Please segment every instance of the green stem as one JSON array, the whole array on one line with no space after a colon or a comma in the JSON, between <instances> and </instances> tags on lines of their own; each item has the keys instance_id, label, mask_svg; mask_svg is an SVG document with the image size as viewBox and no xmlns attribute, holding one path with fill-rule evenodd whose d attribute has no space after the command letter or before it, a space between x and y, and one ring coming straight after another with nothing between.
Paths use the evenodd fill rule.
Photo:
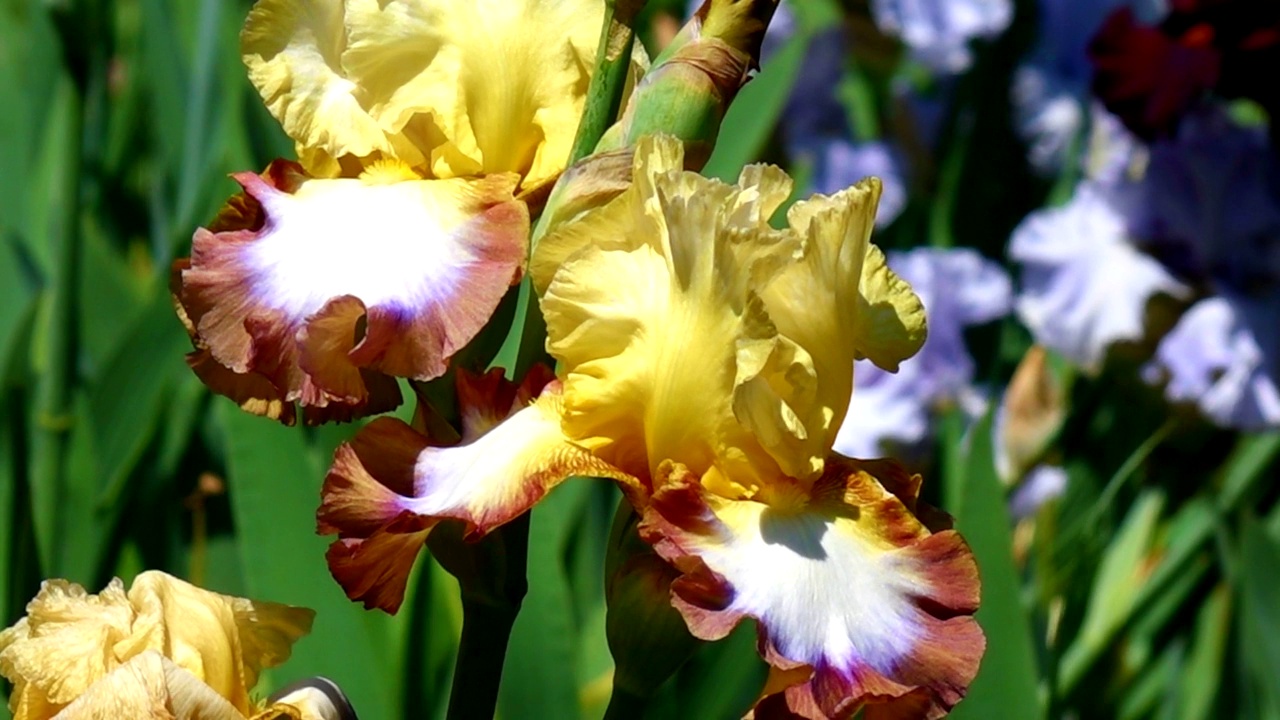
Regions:
<instances>
[{"instance_id":1,"label":"green stem","mask_svg":"<svg viewBox=\"0 0 1280 720\"><path fill-rule=\"evenodd\" d=\"M584 111L569 159L569 166L591 153L605 132L617 118L634 42L633 20L644 3L631 0L618 0L607 3L595 68L588 90Z\"/></svg>"},{"instance_id":2,"label":"green stem","mask_svg":"<svg viewBox=\"0 0 1280 720\"><path fill-rule=\"evenodd\" d=\"M463 600L463 625L459 652L456 662L447 716L448 720L468 720L494 717L503 667L510 636L519 607L489 605L485 603Z\"/></svg>"},{"instance_id":3,"label":"green stem","mask_svg":"<svg viewBox=\"0 0 1280 720\"><path fill-rule=\"evenodd\" d=\"M616 0L606 4L606 11L594 70L585 102L584 111L567 165L571 166L592 152L607 129L613 124L620 106L634 41L633 20L644 4L643 0ZM505 366L511 378L521 378L533 363L544 357L545 327L532 286L526 277L518 291L518 304L510 329L497 354L497 364ZM531 250L546 231L551 212L544 211L535 225L531 235Z\"/></svg>"},{"instance_id":4,"label":"green stem","mask_svg":"<svg viewBox=\"0 0 1280 720\"><path fill-rule=\"evenodd\" d=\"M603 720L638 720L643 717L649 703L649 698L632 692L615 684L610 699L605 715Z\"/></svg>"},{"instance_id":5,"label":"green stem","mask_svg":"<svg viewBox=\"0 0 1280 720\"><path fill-rule=\"evenodd\" d=\"M429 549L443 567L459 581L463 610L463 628L455 667L447 716L448 720L465 720L494 717L503 667L512 629L527 590L527 571L529 514L525 513L477 542L465 542L460 524L443 524L434 530L428 540Z\"/></svg>"}]
</instances>

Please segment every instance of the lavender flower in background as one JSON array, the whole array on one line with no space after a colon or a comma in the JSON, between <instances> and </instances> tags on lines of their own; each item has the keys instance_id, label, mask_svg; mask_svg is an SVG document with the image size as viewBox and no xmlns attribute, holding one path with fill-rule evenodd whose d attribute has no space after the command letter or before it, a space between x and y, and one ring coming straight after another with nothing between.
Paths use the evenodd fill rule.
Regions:
<instances>
[{"instance_id":1,"label":"lavender flower in background","mask_svg":"<svg viewBox=\"0 0 1280 720\"><path fill-rule=\"evenodd\" d=\"M1015 306L1019 317L1032 332L1037 342L1056 351L1090 371L1098 369L1110 344L1143 338L1145 307L1150 298L1160 292L1174 297L1187 297L1188 289L1174 278L1158 261L1140 252L1127 238L1126 219L1119 211L1114 197L1108 197L1115 189L1089 180L1079 185L1070 201L1065 206L1041 209L1027 216L1013 232L1009 249L1009 258L1022 264L1021 287Z\"/></svg>"},{"instance_id":2,"label":"lavender flower in background","mask_svg":"<svg viewBox=\"0 0 1280 720\"><path fill-rule=\"evenodd\" d=\"M1010 496L1009 507L1011 517L1016 521L1034 516L1045 504L1062 496L1068 484L1068 475L1065 469L1059 466L1047 465L1038 465L1027 473L1026 477Z\"/></svg>"},{"instance_id":3,"label":"lavender flower in background","mask_svg":"<svg viewBox=\"0 0 1280 720\"><path fill-rule=\"evenodd\" d=\"M928 435L933 410L946 402L984 406L980 394L973 388L974 364L963 342L963 328L999 319L1010 311L1011 284L1002 267L970 249L920 248L903 253L888 253L888 265L913 286L925 306L930 334L918 355L902 363L899 373L890 374L865 361L855 363L856 384L849 411L833 445L838 452L855 457L874 457L886 454L886 444L908 447L921 443Z\"/></svg>"},{"instance_id":4,"label":"lavender flower in background","mask_svg":"<svg viewBox=\"0 0 1280 720\"><path fill-rule=\"evenodd\" d=\"M938 73L957 74L968 69L974 59L968 43L972 40L993 38L1003 32L1012 20L1013 8L1011 0L872 0L871 9L874 20L883 32L898 37L909 49L913 58Z\"/></svg>"},{"instance_id":5,"label":"lavender flower in background","mask_svg":"<svg viewBox=\"0 0 1280 720\"><path fill-rule=\"evenodd\" d=\"M1045 175L1054 175L1075 160L1069 154L1090 116L1097 117L1096 113L1086 112L1092 68L1087 53L1088 44L1108 15L1118 7L1128 7L1141 17L1158 17L1164 12L1163 3L1158 0L1040 0L1037 4L1039 23L1037 43L1026 61L1016 70L1011 92L1016 130L1028 146L1028 160L1034 169Z\"/></svg>"},{"instance_id":6,"label":"lavender flower in background","mask_svg":"<svg viewBox=\"0 0 1280 720\"><path fill-rule=\"evenodd\" d=\"M853 142L847 111L837 94L850 51L849 38L843 25L818 33L809 44L801 71L794 84L780 120L780 129L789 158L810 165L812 175L804 193L832 194L869 176L881 178L883 190L876 218L877 225L884 226L896 219L906 205L907 191L901 154L889 144L881 141ZM777 9L783 20L781 24L775 19L766 35L763 64L792 36L796 29L794 13L786 2Z\"/></svg>"},{"instance_id":7,"label":"lavender flower in background","mask_svg":"<svg viewBox=\"0 0 1280 720\"><path fill-rule=\"evenodd\" d=\"M879 141L857 143L841 138L824 137L796 144L791 150L791 158L811 163L812 173L806 193L832 194L869 176L879 177L882 183L882 193L876 216L876 225L882 227L889 224L900 215L907 203L907 191L901 154L890 144Z\"/></svg>"},{"instance_id":8,"label":"lavender flower in background","mask_svg":"<svg viewBox=\"0 0 1280 720\"><path fill-rule=\"evenodd\" d=\"M1144 374L1150 383L1165 383L1164 393L1171 402L1195 404L1207 418L1220 425L1246 430L1280 425L1280 233L1280 168L1264 130L1239 126L1218 109L1208 107L1182 118L1176 138L1156 142L1151 148L1149 168L1138 188L1140 203L1131 227L1149 250L1179 274L1216 293L1191 307L1161 344Z\"/></svg>"},{"instance_id":9,"label":"lavender flower in background","mask_svg":"<svg viewBox=\"0 0 1280 720\"><path fill-rule=\"evenodd\" d=\"M1167 382L1165 392L1170 401L1194 403L1204 415L1220 425L1246 430L1255 430L1280 426L1280 338L1280 293L1262 301L1251 301L1228 295L1221 295L1201 300L1185 313L1175 328L1160 342L1155 359L1143 371L1149 382Z\"/></svg>"},{"instance_id":10,"label":"lavender flower in background","mask_svg":"<svg viewBox=\"0 0 1280 720\"><path fill-rule=\"evenodd\" d=\"M1209 109L1184 117L1176 139L1159 141L1151 147L1149 168L1142 183L1140 210L1131 228L1149 250L1180 275L1227 291L1249 294L1280 287L1280 170L1264 129L1240 127L1219 110Z\"/></svg>"}]
</instances>

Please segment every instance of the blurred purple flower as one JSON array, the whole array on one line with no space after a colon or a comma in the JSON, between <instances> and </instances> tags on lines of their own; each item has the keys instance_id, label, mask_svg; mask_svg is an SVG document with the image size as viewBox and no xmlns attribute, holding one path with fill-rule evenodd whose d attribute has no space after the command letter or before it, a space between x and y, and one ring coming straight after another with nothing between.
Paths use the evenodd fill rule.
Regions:
<instances>
[{"instance_id":1,"label":"blurred purple flower","mask_svg":"<svg viewBox=\"0 0 1280 720\"><path fill-rule=\"evenodd\" d=\"M1069 202L1061 207L1041 209L1027 216L1013 233L1008 253L1011 259L1022 264L1021 290L1015 304L1019 317L1039 342L1089 370L1098 369L1108 346L1117 341L1142 339L1144 332L1144 314L1147 301L1158 292L1184 298L1188 291L1158 261L1141 253L1127 240L1125 218L1107 195L1115 190L1089 181L1080 184Z\"/></svg>"},{"instance_id":2,"label":"blurred purple flower","mask_svg":"<svg viewBox=\"0 0 1280 720\"><path fill-rule=\"evenodd\" d=\"M810 41L800 73L796 78L780 121L782 137L790 159L808 163L812 169L811 181L803 194L819 193L833 194L869 176L881 178L883 191L877 214L877 225L884 226L896 219L906 205L907 191L901 155L888 143L877 141L858 143L853 141L846 108L837 96L837 89L844 72L849 49L849 39L842 25L821 32ZM764 62L788 40L795 31L795 19L788 3L782 3L765 38ZM784 19L781 25L776 22L779 15Z\"/></svg>"},{"instance_id":3,"label":"blurred purple flower","mask_svg":"<svg viewBox=\"0 0 1280 720\"><path fill-rule=\"evenodd\" d=\"M907 203L907 189L903 171L903 161L896 149L887 143L878 141L862 143L855 143L839 138L820 138L815 141L799 144L791 149L791 158L811 162L812 176L806 193L833 194L869 176L879 177L882 182L882 193L876 216L876 226L885 226L898 217Z\"/></svg>"},{"instance_id":4,"label":"blurred purple flower","mask_svg":"<svg viewBox=\"0 0 1280 720\"><path fill-rule=\"evenodd\" d=\"M994 38L1007 28L1012 18L1013 8L1011 0L872 0L871 9L875 22L883 32L900 38L918 61L936 72L954 74L967 70L973 60L969 42L975 38Z\"/></svg>"},{"instance_id":5,"label":"blurred purple flower","mask_svg":"<svg viewBox=\"0 0 1280 720\"><path fill-rule=\"evenodd\" d=\"M1280 286L1280 167L1263 128L1241 128L1222 112L1211 111L1191 114L1184 119L1175 140L1161 140L1152 146L1149 167L1141 187L1141 211L1132 223L1132 232L1154 254L1180 275L1236 293L1265 293Z\"/></svg>"},{"instance_id":6,"label":"blurred purple flower","mask_svg":"<svg viewBox=\"0 0 1280 720\"><path fill-rule=\"evenodd\" d=\"M989 322L1009 313L1012 287L1003 268L970 249L920 248L903 253L888 253L888 265L913 286L926 308L929 332L925 344L917 355L903 363L898 373L888 373L864 360L855 364L855 387L847 415L833 446L839 452L854 457L873 457L886 454L885 442L907 447L921 442L928 433L931 413L937 405L948 402L983 404L972 386L975 366L963 342L964 327Z\"/></svg>"},{"instance_id":7,"label":"blurred purple flower","mask_svg":"<svg viewBox=\"0 0 1280 720\"><path fill-rule=\"evenodd\" d=\"M1204 415L1220 425L1246 430L1280 427L1280 306L1280 292L1263 300L1247 299L1231 295L1219 295L1199 301L1184 314L1177 325L1160 343L1155 358L1143 371L1147 380L1154 383L1166 382L1165 393L1169 401L1194 403Z\"/></svg>"},{"instance_id":8,"label":"blurred purple flower","mask_svg":"<svg viewBox=\"0 0 1280 720\"><path fill-rule=\"evenodd\" d=\"M1120 6L1128 7L1143 17L1157 17L1163 13L1163 3L1158 0L1041 0L1037 3L1039 15L1039 31L1037 43L1026 61L1016 71L1011 89L1015 126L1028 147L1028 159L1033 168L1046 175L1057 173L1071 161L1070 151L1084 129L1092 68L1087 55L1088 44L1109 13ZM1098 113L1092 110L1089 115L1096 118Z\"/></svg>"},{"instance_id":9,"label":"blurred purple flower","mask_svg":"<svg viewBox=\"0 0 1280 720\"><path fill-rule=\"evenodd\" d=\"M1068 475L1065 469L1059 466L1039 465L1029 471L1026 476L1011 495L1009 503L1010 514L1014 520L1020 520L1035 515L1046 503L1058 498L1065 492L1068 481Z\"/></svg>"}]
</instances>

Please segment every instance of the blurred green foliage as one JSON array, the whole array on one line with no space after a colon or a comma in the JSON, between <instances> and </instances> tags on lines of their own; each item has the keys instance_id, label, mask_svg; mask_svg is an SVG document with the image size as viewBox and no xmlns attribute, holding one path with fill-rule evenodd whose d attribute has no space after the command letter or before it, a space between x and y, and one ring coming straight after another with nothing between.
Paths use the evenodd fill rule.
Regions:
<instances>
[{"instance_id":1,"label":"blurred green foliage","mask_svg":"<svg viewBox=\"0 0 1280 720\"><path fill-rule=\"evenodd\" d=\"M365 718L443 717L461 619L455 581L428 558L419 565L404 610L394 618L350 604L328 574L313 522L321 478L333 449L352 428L282 428L210 396L182 363L189 344L168 300L168 266L235 187L226 174L290 155L292 148L245 79L235 40L249 0L0 0L0 541L0 622L13 623L44 577L67 577L96 591L110 579L157 567L220 591L315 607L315 631L267 684L323 673L339 682ZM1280 718L1280 506L1275 505L1280 434L1239 436L1175 415L1135 379L1134 367L1113 367L1101 376L1071 381L1071 413L1052 451L1071 473L1067 495L1032 519L1012 525L985 430L942 432L937 464L926 468L926 491L957 518L982 567L988 655L959 717ZM585 480L566 484L533 512L528 596L513 636L498 707L502 717L599 717L607 701L612 664L604 642L603 551L617 491ZM960 80L939 146L915 181L907 211L877 239L882 246L966 245L1000 258L1011 227L1050 196L1051 184L1031 178L1009 125L1008 78L1028 40L1025 2L1012 31L979 51L976 66ZM799 2L802 29L741 96L727 118L707 174L730 176L755 158L784 162L772 133L812 34L850 12L865 23L866 3ZM749 706L765 675L750 627L742 627L723 642L704 647L664 688L649 716L669 718L736 718ZM872 134L892 125L893 57L863 54L850 61L849 84L857 128ZM1011 321L972 333L971 346L988 380L1002 382L1030 342L1024 331ZM682 2L653 2L642 19L643 28L663 10L678 16Z\"/></svg>"}]
</instances>

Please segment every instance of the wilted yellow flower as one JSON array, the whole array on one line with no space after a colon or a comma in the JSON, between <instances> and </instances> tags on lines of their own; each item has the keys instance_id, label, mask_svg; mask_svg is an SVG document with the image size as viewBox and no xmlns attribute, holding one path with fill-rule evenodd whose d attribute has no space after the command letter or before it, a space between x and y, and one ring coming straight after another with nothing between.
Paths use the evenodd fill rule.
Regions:
<instances>
[{"instance_id":1,"label":"wilted yellow flower","mask_svg":"<svg viewBox=\"0 0 1280 720\"><path fill-rule=\"evenodd\" d=\"M985 641L975 621L979 584L973 556L942 514L917 503L920 480L889 460L850 460L831 451L849 403L855 359L866 358L890 372L919 349L926 333L921 302L869 241L881 186L873 178L829 197L817 196L791 207L785 228L774 229L768 220L791 193L791 180L777 167L751 166L731 185L683 171L682 146L668 137L647 138L636 146L632 186L607 204L554 228L538 245L531 270L547 323L548 349L560 364L561 379L503 423L459 448L435 448L398 420L370 425L337 454L319 513L348 567L368 548L393 548L393 539L444 517L463 518L476 536L517 516L568 475L615 477L640 515L639 535L679 572L670 596L694 636L717 640L748 616L759 621L762 653L775 670L758 708L761 716L846 717L865 704L879 704L884 717L937 717L959 701L976 672ZM369 557L360 575L335 573L351 596L369 599L392 581Z\"/></svg>"},{"instance_id":2,"label":"wilted yellow flower","mask_svg":"<svg viewBox=\"0 0 1280 720\"><path fill-rule=\"evenodd\" d=\"M292 424L299 403L308 422L343 420L393 409L402 400L394 376L427 380L443 374L450 358L479 332L510 285L520 279L527 252L529 209L517 197L556 178L566 164L585 99L603 19L604 0L258 0L246 22L240 42L250 79L296 146L300 164L277 160L264 174L234 174L243 189L208 228L196 231L191 257L175 264L172 291L196 348L188 361L204 382L250 411Z\"/></svg>"},{"instance_id":3,"label":"wilted yellow flower","mask_svg":"<svg viewBox=\"0 0 1280 720\"><path fill-rule=\"evenodd\" d=\"M117 577L98 595L87 594L82 586L63 580L46 580L21 621L0 633L0 673L15 685L8 705L16 720L193 719L293 718L303 720L335 720L340 716L332 704L314 690L302 691L266 708L249 696L262 669L283 663L290 655L292 644L309 632L314 614L311 610L232 597L206 591L161 572L151 571L138 575L127 593Z\"/></svg>"}]
</instances>

